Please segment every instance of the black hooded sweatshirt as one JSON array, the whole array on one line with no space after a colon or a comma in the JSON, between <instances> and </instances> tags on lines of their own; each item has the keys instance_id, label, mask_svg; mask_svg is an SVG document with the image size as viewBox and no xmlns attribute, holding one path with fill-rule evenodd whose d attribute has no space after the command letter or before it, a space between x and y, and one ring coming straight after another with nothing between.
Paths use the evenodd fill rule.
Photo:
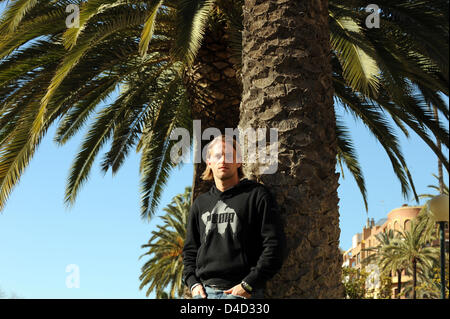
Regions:
<instances>
[{"instance_id":1,"label":"black hooded sweatshirt","mask_svg":"<svg viewBox=\"0 0 450 319\"><path fill-rule=\"evenodd\" d=\"M213 185L209 191L198 196L191 207L187 225L187 232L183 250L183 257L184 267L183 276L185 284L190 288L196 283L201 283L205 285L214 285L228 289L244 281L254 288L263 288L267 280L277 273L281 267L285 249L285 238L277 205L271 194L264 185L244 178L236 185L222 192Z\"/></svg>"}]
</instances>

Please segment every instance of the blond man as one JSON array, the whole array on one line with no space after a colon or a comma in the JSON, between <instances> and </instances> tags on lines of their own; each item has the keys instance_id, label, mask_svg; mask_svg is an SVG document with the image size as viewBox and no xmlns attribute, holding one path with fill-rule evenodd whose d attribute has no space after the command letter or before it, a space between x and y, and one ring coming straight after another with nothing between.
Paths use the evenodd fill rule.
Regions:
<instances>
[{"instance_id":1,"label":"blond man","mask_svg":"<svg viewBox=\"0 0 450 319\"><path fill-rule=\"evenodd\" d=\"M285 249L285 238L276 202L268 189L263 185L245 178L242 169L242 160L239 145L234 138L221 135L208 144L206 155L207 168L202 175L203 180L215 180L209 191L198 196L193 203L189 215L183 257L184 266L183 277L185 283L191 290L193 298L227 299L250 298L264 298L265 283L280 269Z\"/></svg>"}]
</instances>

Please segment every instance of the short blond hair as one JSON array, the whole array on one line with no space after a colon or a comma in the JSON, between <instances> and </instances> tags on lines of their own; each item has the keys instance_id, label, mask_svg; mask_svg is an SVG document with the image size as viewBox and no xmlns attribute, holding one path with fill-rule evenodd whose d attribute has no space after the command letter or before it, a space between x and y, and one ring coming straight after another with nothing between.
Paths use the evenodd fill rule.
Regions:
<instances>
[{"instance_id":1,"label":"short blond hair","mask_svg":"<svg viewBox=\"0 0 450 319\"><path fill-rule=\"evenodd\" d=\"M208 160L210 156L210 151L213 145L217 143L219 141L223 142L228 143L232 142L233 148L236 153L237 157L237 158L241 159L241 153L239 144L234 137L235 136L228 136L224 134L221 134L212 140L207 146L206 155L206 159ZM205 170L204 171L201 176L201 179L208 181L210 181L214 179L212 170L211 170L209 166L207 165ZM238 169L238 173L239 179L240 179L245 176L244 172L243 171L242 164Z\"/></svg>"}]
</instances>

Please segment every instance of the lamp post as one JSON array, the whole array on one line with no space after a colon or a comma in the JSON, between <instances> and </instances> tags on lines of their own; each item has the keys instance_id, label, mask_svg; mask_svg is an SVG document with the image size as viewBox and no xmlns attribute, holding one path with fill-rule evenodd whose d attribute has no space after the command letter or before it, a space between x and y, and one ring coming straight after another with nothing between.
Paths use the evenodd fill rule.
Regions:
<instances>
[{"instance_id":1,"label":"lamp post","mask_svg":"<svg viewBox=\"0 0 450 319\"><path fill-rule=\"evenodd\" d=\"M445 222L449 222L449 198L446 194L442 194L432 198L428 203L429 211L430 209L432 219L439 224L440 242L440 246L441 286L441 298L445 300Z\"/></svg>"}]
</instances>

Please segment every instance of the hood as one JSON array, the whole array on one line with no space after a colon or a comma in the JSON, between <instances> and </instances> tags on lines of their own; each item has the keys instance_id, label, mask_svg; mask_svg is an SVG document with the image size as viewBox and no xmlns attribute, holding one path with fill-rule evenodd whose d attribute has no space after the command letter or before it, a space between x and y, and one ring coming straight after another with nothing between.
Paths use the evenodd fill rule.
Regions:
<instances>
[{"instance_id":1,"label":"hood","mask_svg":"<svg viewBox=\"0 0 450 319\"><path fill-rule=\"evenodd\" d=\"M248 178L244 178L239 181L239 183L228 189L223 192L222 192L218 189L217 188L215 184L213 184L209 191L209 195L219 198L224 199L232 197L237 193L239 193L244 189L249 187L250 186L254 186L257 182L247 179Z\"/></svg>"}]
</instances>

